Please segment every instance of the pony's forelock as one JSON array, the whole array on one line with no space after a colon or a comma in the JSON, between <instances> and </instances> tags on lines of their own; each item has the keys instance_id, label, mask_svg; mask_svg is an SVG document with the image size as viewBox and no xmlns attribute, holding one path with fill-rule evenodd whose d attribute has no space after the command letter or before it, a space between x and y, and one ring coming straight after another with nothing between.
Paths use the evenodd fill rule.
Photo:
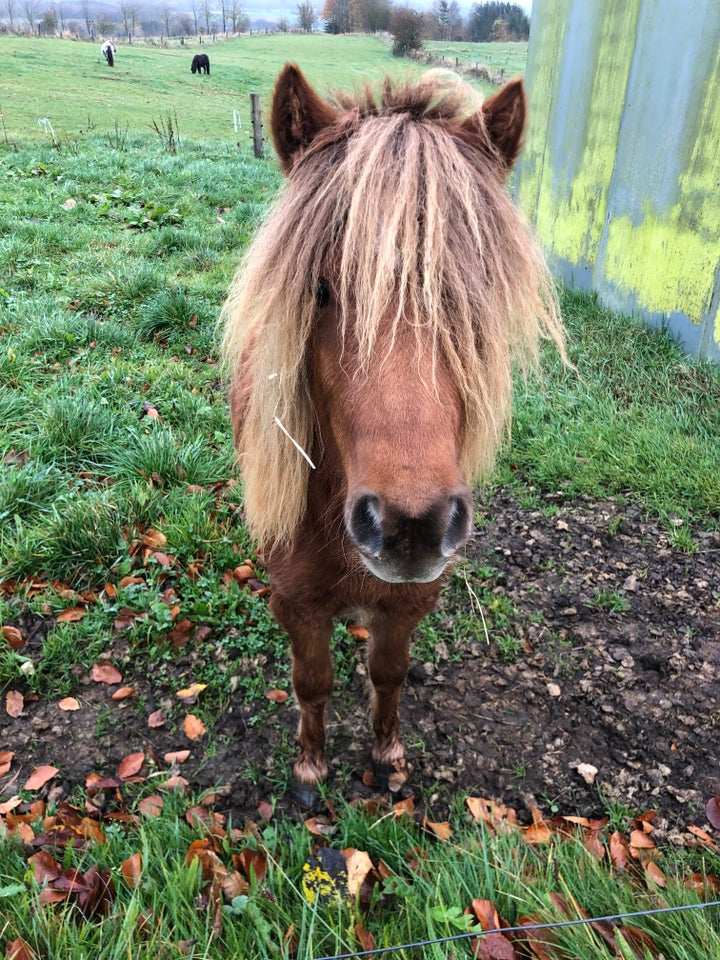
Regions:
<instances>
[{"instance_id":1,"label":"pony's forelock","mask_svg":"<svg viewBox=\"0 0 720 960\"><path fill-rule=\"evenodd\" d=\"M261 542L288 540L305 513L309 466L276 425L277 416L295 441L311 456L316 428L304 361L316 314L315 292L321 277L329 280L335 294L347 346L366 369L382 329L390 325L390 340L400 324L409 324L450 370L466 415L460 466L467 478L482 476L490 467L510 420L511 358L517 356L525 367L537 361L539 336L551 336L562 350L561 330L552 283L540 251L505 190L502 174L489 142L482 150L468 133L465 122L471 114L482 125L476 92L456 77L434 71L415 84L386 83L378 100L366 89L355 98L337 95L337 122L320 134L295 164L291 176L240 267L225 307L224 356L234 372L242 361L251 368L253 381L238 445L249 526Z\"/></svg>"}]
</instances>

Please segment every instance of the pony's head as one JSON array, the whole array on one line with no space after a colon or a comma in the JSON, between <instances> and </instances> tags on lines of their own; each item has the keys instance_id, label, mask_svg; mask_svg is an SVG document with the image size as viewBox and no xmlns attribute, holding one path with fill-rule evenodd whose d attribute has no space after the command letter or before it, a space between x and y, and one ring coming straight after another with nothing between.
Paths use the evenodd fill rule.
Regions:
<instances>
[{"instance_id":1,"label":"pony's head","mask_svg":"<svg viewBox=\"0 0 720 960\"><path fill-rule=\"evenodd\" d=\"M541 255L505 190L506 177L521 147L526 109L522 80L512 81L483 104L474 90L451 75L431 73L412 84L386 81L378 98L367 88L358 96L320 99L295 65L286 65L276 85L271 112L272 135L288 183L247 256L226 305L225 351L236 371L234 418L244 480L248 522L263 543L289 541L308 511L309 462L290 443L286 431L324 475L315 485L327 495L327 523L343 518L344 531L371 572L388 581L435 579L468 538L473 524L469 482L489 469L509 421L512 355L534 362L541 332L563 345L551 284Z\"/></svg>"}]
</instances>

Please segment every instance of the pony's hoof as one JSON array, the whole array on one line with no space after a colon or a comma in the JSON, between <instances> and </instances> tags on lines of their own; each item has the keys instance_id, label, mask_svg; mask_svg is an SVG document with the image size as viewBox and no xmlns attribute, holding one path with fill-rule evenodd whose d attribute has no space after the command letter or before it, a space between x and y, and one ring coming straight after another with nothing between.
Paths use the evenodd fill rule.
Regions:
<instances>
[{"instance_id":1,"label":"pony's hoof","mask_svg":"<svg viewBox=\"0 0 720 960\"><path fill-rule=\"evenodd\" d=\"M408 779L408 769L404 760L389 764L383 764L376 761L372 763L373 774L381 792L393 795L399 794L401 789Z\"/></svg>"},{"instance_id":2,"label":"pony's hoof","mask_svg":"<svg viewBox=\"0 0 720 960\"><path fill-rule=\"evenodd\" d=\"M315 806L319 799L319 793L316 784L302 782L297 777L293 777L291 787L291 794L294 800L302 807L307 808L311 808Z\"/></svg>"}]
</instances>

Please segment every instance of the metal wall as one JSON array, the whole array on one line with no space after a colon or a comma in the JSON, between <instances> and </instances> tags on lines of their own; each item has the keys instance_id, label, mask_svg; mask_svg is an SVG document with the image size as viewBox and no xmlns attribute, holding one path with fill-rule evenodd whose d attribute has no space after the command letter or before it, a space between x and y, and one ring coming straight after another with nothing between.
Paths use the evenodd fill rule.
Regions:
<instances>
[{"instance_id":1,"label":"metal wall","mask_svg":"<svg viewBox=\"0 0 720 960\"><path fill-rule=\"evenodd\" d=\"M518 167L516 188L519 204L533 224L556 272L574 287L597 291L602 302L619 311L641 314L651 325L666 324L688 352L720 361L720 9L720 0L534 0L526 80L530 102L529 136Z\"/></svg>"}]
</instances>

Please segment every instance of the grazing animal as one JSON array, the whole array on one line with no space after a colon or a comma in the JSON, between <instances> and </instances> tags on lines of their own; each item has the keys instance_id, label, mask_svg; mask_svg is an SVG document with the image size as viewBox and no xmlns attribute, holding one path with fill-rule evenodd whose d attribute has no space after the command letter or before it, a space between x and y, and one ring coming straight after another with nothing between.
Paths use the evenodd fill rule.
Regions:
<instances>
[{"instance_id":1,"label":"grazing animal","mask_svg":"<svg viewBox=\"0 0 720 960\"><path fill-rule=\"evenodd\" d=\"M116 47L112 41L108 40L102 44L101 49L103 55L106 61L109 66L114 66L114 59L116 52Z\"/></svg>"},{"instance_id":2,"label":"grazing animal","mask_svg":"<svg viewBox=\"0 0 720 960\"><path fill-rule=\"evenodd\" d=\"M210 64L208 54L197 54L192 58L191 72L194 74L204 72L209 75L210 71Z\"/></svg>"},{"instance_id":3,"label":"grazing animal","mask_svg":"<svg viewBox=\"0 0 720 960\"><path fill-rule=\"evenodd\" d=\"M272 135L287 182L237 274L225 305L224 355L232 370L231 415L244 485L247 524L259 541L271 582L270 610L291 638L293 683L300 714L293 791L299 801L311 804L326 773L324 713L333 682L330 643L333 618L353 611L370 633L367 650L376 773L396 787L406 775L405 751L398 734L398 703L408 667L410 633L435 604L449 568L471 535L474 520L470 482L488 471L509 424L512 356L536 363L541 335L552 338L563 353L561 325L544 259L507 194L504 183L521 146L527 107L522 79L513 80L483 104L474 90L452 75L430 72L415 83L386 80L377 98L368 86L359 95L321 99L294 64L287 64L276 82L271 109Z\"/></svg>"}]
</instances>

